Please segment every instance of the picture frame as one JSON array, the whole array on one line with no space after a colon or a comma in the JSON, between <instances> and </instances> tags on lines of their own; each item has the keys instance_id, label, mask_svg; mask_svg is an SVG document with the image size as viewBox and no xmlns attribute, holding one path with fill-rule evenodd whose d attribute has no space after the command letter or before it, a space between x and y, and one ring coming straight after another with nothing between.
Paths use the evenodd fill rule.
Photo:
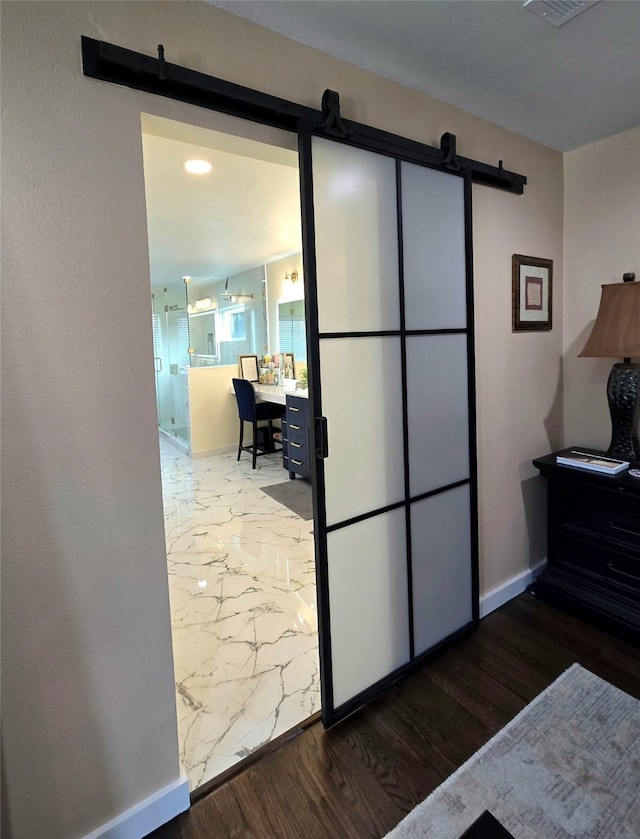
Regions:
<instances>
[{"instance_id":1,"label":"picture frame","mask_svg":"<svg viewBox=\"0 0 640 839\"><path fill-rule=\"evenodd\" d=\"M239 377L247 380L251 382L258 382L259 378L258 359L257 355L238 355L238 363Z\"/></svg>"},{"instance_id":2,"label":"picture frame","mask_svg":"<svg viewBox=\"0 0 640 839\"><path fill-rule=\"evenodd\" d=\"M512 254L512 332L547 331L552 330L552 306L553 260L545 259L517 254Z\"/></svg>"},{"instance_id":3,"label":"picture frame","mask_svg":"<svg viewBox=\"0 0 640 839\"><path fill-rule=\"evenodd\" d=\"M291 352L283 352L282 355L282 367L285 371L287 367L291 368L293 378L295 378L295 363L294 354Z\"/></svg>"}]
</instances>

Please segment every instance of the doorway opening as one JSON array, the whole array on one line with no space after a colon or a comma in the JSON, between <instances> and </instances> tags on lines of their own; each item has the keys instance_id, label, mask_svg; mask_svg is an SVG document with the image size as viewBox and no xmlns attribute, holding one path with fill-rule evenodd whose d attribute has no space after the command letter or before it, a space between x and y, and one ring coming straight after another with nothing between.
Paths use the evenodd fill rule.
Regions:
<instances>
[{"instance_id":1,"label":"doorway opening","mask_svg":"<svg viewBox=\"0 0 640 839\"><path fill-rule=\"evenodd\" d=\"M237 460L238 412L231 379L238 375L238 356L255 354L269 372L286 357L288 386L296 399L304 398L307 365L298 159L294 136L272 130L273 142L263 142L143 114L142 129L158 418L181 760L193 790L203 786L269 742L304 722L321 708L311 483L299 477L292 481L281 452L258 458L256 470L245 452ZM183 167L187 160L203 160L212 165L210 172L194 176ZM286 485L288 498L276 490Z\"/></svg>"}]
</instances>

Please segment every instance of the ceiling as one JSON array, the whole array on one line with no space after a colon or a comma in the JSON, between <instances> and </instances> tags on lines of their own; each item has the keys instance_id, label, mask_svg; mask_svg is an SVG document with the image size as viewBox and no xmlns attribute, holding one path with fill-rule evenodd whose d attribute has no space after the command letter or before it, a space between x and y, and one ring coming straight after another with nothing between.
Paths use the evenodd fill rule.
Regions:
<instances>
[{"instance_id":1,"label":"ceiling","mask_svg":"<svg viewBox=\"0 0 640 839\"><path fill-rule=\"evenodd\" d=\"M640 0L601 0L558 29L523 8L520 0L217 0L208 1L308 45L422 91L560 151L566 151L640 125ZM301 250L299 187L295 139L283 132L266 143L143 115L143 142L152 286L163 286L186 275L196 278L226 277ZM211 174L198 177L187 174L181 164L190 157L205 157L215 165Z\"/></svg>"},{"instance_id":2,"label":"ceiling","mask_svg":"<svg viewBox=\"0 0 640 839\"><path fill-rule=\"evenodd\" d=\"M216 5L312 47L433 96L560 151L567 151L640 125L640 2L636 0L601 0L558 28L524 9L522 0L291 0L207 0Z\"/></svg>"},{"instance_id":3,"label":"ceiling","mask_svg":"<svg viewBox=\"0 0 640 839\"><path fill-rule=\"evenodd\" d=\"M212 278L225 278L301 250L301 230L298 162L297 151L143 114L143 150L151 283L152 287L165 286L186 276L192 276L194 285ZM213 170L207 175L190 175L181 164L191 158L205 159L213 163Z\"/></svg>"}]
</instances>

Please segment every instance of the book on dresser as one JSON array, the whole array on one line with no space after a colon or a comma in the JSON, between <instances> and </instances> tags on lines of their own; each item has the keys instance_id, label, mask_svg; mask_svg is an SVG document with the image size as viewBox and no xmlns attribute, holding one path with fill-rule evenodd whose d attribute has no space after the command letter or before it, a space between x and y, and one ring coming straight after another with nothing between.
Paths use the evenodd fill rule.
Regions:
<instances>
[{"instance_id":1,"label":"book on dresser","mask_svg":"<svg viewBox=\"0 0 640 839\"><path fill-rule=\"evenodd\" d=\"M596 472L603 474L615 475L629 468L630 464L629 462L577 450L573 450L568 453L556 456L556 462L562 465L569 466Z\"/></svg>"}]
</instances>

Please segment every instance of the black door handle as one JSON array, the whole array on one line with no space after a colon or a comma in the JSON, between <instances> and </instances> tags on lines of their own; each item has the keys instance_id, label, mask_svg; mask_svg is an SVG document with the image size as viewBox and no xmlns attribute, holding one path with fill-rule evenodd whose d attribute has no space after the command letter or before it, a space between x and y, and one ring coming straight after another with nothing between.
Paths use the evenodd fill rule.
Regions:
<instances>
[{"instance_id":1,"label":"black door handle","mask_svg":"<svg viewBox=\"0 0 640 839\"><path fill-rule=\"evenodd\" d=\"M328 440L327 421L326 417L314 417L314 424L315 448L315 454L318 459L324 459L328 457Z\"/></svg>"}]
</instances>

